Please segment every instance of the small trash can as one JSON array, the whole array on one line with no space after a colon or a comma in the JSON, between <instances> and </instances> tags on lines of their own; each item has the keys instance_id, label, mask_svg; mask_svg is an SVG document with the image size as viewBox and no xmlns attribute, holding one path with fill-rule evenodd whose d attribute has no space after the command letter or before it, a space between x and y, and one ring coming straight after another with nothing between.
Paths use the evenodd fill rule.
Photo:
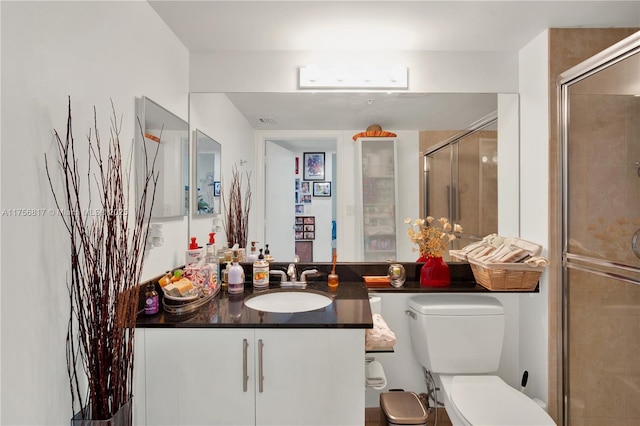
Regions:
<instances>
[{"instance_id":1,"label":"small trash can","mask_svg":"<svg viewBox=\"0 0 640 426\"><path fill-rule=\"evenodd\" d=\"M380 394L380 406L384 416L385 421L385 425L418 425L427 426L427 413L417 394L413 392L399 391L392 391Z\"/></svg>"}]
</instances>

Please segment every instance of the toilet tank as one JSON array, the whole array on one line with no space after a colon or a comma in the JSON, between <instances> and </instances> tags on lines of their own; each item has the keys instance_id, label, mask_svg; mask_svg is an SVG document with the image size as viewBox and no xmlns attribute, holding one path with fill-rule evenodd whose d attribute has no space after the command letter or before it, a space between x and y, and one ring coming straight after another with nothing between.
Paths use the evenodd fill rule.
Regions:
<instances>
[{"instance_id":1,"label":"toilet tank","mask_svg":"<svg viewBox=\"0 0 640 426\"><path fill-rule=\"evenodd\" d=\"M505 323L504 308L498 300L490 296L445 293L441 294L424 294L409 299L409 310L410 334L414 354L421 365L433 373L444 374L483 374L497 371L501 357Z\"/></svg>"}]
</instances>

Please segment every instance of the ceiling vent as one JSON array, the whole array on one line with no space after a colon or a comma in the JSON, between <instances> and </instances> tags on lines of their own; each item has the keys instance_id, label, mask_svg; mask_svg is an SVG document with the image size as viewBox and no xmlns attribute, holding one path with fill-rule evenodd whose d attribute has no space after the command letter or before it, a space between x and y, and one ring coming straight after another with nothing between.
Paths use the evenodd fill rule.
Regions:
<instances>
[{"instance_id":1,"label":"ceiling vent","mask_svg":"<svg viewBox=\"0 0 640 426\"><path fill-rule=\"evenodd\" d=\"M275 117L271 117L266 116L262 117L258 117L258 121L263 124L277 124L277 121Z\"/></svg>"}]
</instances>

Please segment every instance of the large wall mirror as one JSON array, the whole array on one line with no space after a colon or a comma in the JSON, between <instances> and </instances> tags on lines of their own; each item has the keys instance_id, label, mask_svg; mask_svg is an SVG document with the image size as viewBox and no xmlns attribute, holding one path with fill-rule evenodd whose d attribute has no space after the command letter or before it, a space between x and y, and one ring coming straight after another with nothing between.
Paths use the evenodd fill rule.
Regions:
<instances>
[{"instance_id":1,"label":"large wall mirror","mask_svg":"<svg viewBox=\"0 0 640 426\"><path fill-rule=\"evenodd\" d=\"M193 212L199 216L220 214L221 210L221 144L197 128L194 133L194 153L195 159L194 182L193 187L196 191L194 199L194 203Z\"/></svg>"},{"instance_id":2,"label":"large wall mirror","mask_svg":"<svg viewBox=\"0 0 640 426\"><path fill-rule=\"evenodd\" d=\"M296 93L243 93L211 93L218 115L221 103L234 110L255 135L255 160L252 172L256 179L252 211L256 230L250 230L251 238L268 244L271 235L286 235L287 247L279 247L275 256L277 260L286 261L293 259L293 248L297 239L296 216L311 216L314 221L312 247L313 261L331 261L331 250L337 248L339 261L363 261L362 249L357 247L358 236L355 231L362 228L354 203L357 198L355 143L352 136L373 124L379 124L383 129L397 134L398 158L398 208L396 215L398 234L397 261L414 261L417 257L407 236L404 217L418 218L425 210L421 209L424 147L421 142L421 133L433 132L450 135L462 131L483 117L495 114L500 124L495 126L493 144L485 142L485 148L497 149L500 168L504 165L510 176L505 179L498 177L498 196L492 195L491 202L508 204L509 208L496 207L498 220L510 225L509 235L517 235L519 214L518 205L518 95L489 93ZM325 181L330 182L331 196L311 196L311 203L299 213L297 205L302 194L304 156L306 152L323 153L326 170ZM201 99L208 94L198 93L198 102L190 101L190 115L204 116L208 112L200 110L208 103ZM235 147L225 145L225 158L238 158L242 154L234 151ZM235 125L227 120L215 125L229 127ZM281 167L272 167L282 158L288 158ZM283 214L270 212L275 208L283 209ZM279 159L270 158L276 151ZM285 189L281 182L288 182Z\"/></svg>"},{"instance_id":3,"label":"large wall mirror","mask_svg":"<svg viewBox=\"0 0 640 426\"><path fill-rule=\"evenodd\" d=\"M187 122L150 99L146 97L136 98L136 110L142 126L142 132L136 131L136 165L139 170L144 170L146 158L146 167L150 168L157 149L157 158L155 158L155 169L158 173L158 179L155 195L155 200L151 216L151 220L182 217L188 214L189 183L189 128ZM137 190L142 186L138 181Z\"/></svg>"}]
</instances>

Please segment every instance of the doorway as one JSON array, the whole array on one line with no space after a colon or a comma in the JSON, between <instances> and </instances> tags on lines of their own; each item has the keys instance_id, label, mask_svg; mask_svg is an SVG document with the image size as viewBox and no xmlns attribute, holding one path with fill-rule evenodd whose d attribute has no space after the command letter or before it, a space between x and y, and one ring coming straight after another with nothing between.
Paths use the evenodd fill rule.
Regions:
<instances>
[{"instance_id":1,"label":"doorway","mask_svg":"<svg viewBox=\"0 0 640 426\"><path fill-rule=\"evenodd\" d=\"M285 138L265 138L264 205L265 219L264 242L269 244L270 251L276 260L285 262L293 261L296 256L302 261L312 262L330 262L337 242L336 229L336 202L338 190L337 173L337 140L333 138L309 138L287 137Z\"/></svg>"}]
</instances>

